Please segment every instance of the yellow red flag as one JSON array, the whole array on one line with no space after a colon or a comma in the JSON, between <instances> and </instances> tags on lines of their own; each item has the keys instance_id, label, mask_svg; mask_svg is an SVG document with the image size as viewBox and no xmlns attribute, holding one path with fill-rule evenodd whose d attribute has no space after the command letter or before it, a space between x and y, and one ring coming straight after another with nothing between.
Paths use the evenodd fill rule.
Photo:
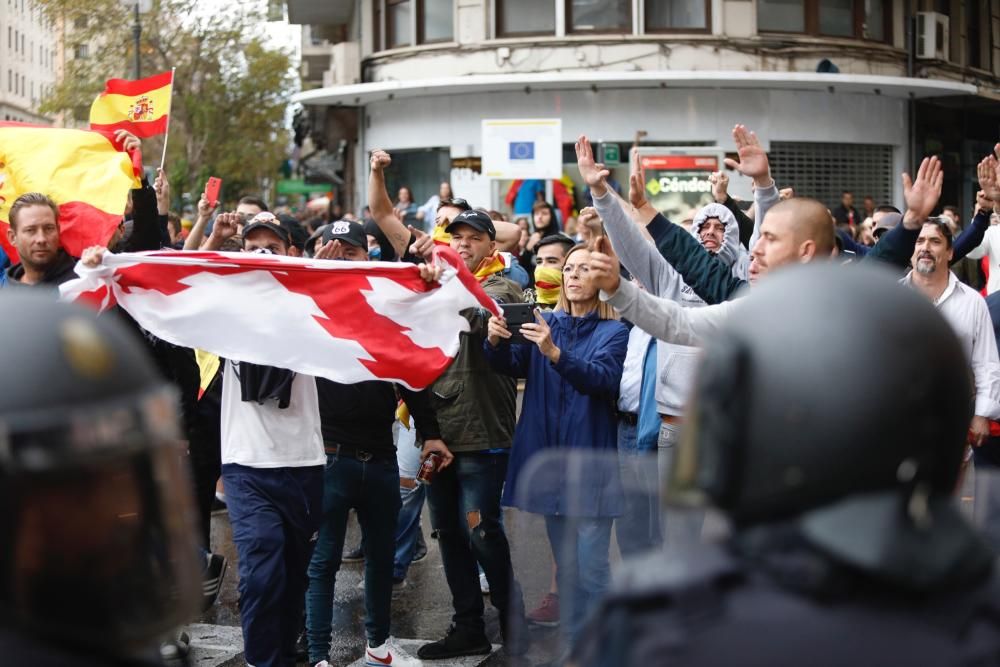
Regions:
<instances>
[{"instance_id":1,"label":"yellow red flag","mask_svg":"<svg viewBox=\"0 0 1000 667\"><path fill-rule=\"evenodd\" d=\"M39 192L49 195L60 207L61 244L72 256L79 256L84 248L93 245L106 245L122 218L129 190L140 185L141 155L126 153L122 144L110 136L94 131L43 127L0 121L0 242L13 262L18 262L18 255L7 239L10 208L18 196L30 192Z\"/></svg>"},{"instance_id":2,"label":"yellow red flag","mask_svg":"<svg viewBox=\"0 0 1000 667\"><path fill-rule=\"evenodd\" d=\"M135 81L119 79L107 80L105 90L97 97L92 105L90 116L91 129L109 132L121 129L126 130L141 138L145 138L163 134L167 131L171 102L173 79L173 72L166 72Z\"/></svg>"}]
</instances>

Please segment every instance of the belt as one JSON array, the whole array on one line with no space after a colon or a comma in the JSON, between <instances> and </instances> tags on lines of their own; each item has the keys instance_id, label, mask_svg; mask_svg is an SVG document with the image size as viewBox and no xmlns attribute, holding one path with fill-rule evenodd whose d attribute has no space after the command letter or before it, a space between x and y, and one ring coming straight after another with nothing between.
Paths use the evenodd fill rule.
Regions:
<instances>
[{"instance_id":1,"label":"belt","mask_svg":"<svg viewBox=\"0 0 1000 667\"><path fill-rule=\"evenodd\" d=\"M638 419L638 415L632 412L616 411L617 418L622 422L628 425L637 425Z\"/></svg>"},{"instance_id":2,"label":"belt","mask_svg":"<svg viewBox=\"0 0 1000 667\"><path fill-rule=\"evenodd\" d=\"M325 446L326 454L335 454L342 457L348 457L353 458L361 462L396 462L395 454L390 456L384 453L372 452L354 447L341 445Z\"/></svg>"},{"instance_id":3,"label":"belt","mask_svg":"<svg viewBox=\"0 0 1000 667\"><path fill-rule=\"evenodd\" d=\"M662 414L660 416L662 423L674 425L678 425L682 423L682 417L678 416Z\"/></svg>"}]
</instances>

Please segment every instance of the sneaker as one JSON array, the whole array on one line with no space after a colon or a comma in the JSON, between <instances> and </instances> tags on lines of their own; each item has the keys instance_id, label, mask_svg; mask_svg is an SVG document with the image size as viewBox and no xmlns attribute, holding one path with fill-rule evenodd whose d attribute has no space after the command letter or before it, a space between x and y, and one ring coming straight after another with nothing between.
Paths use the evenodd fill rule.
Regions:
<instances>
[{"instance_id":1,"label":"sneaker","mask_svg":"<svg viewBox=\"0 0 1000 667\"><path fill-rule=\"evenodd\" d=\"M484 595L490 595L490 588L488 580L484 572L479 573L479 580L481 592Z\"/></svg>"},{"instance_id":2,"label":"sneaker","mask_svg":"<svg viewBox=\"0 0 1000 667\"><path fill-rule=\"evenodd\" d=\"M425 660L437 660L476 655L489 655L492 651L492 645L483 631L476 632L460 629L453 624L449 629L447 635L440 640L421 646L417 653L418 657Z\"/></svg>"},{"instance_id":3,"label":"sneaker","mask_svg":"<svg viewBox=\"0 0 1000 667\"><path fill-rule=\"evenodd\" d=\"M542 600L539 606L526 614L526 620L530 623L543 626L554 627L559 625L560 618L559 595L554 593L548 593Z\"/></svg>"},{"instance_id":4,"label":"sneaker","mask_svg":"<svg viewBox=\"0 0 1000 667\"><path fill-rule=\"evenodd\" d=\"M411 560L411 563L419 562L425 559L428 554L427 546L423 534L422 530L418 533L413 556Z\"/></svg>"},{"instance_id":5,"label":"sneaker","mask_svg":"<svg viewBox=\"0 0 1000 667\"><path fill-rule=\"evenodd\" d=\"M211 608L217 600L220 592L223 580L227 570L228 564L226 557L220 554L206 554L206 565L202 575L203 590L202 611L204 612Z\"/></svg>"},{"instance_id":6,"label":"sneaker","mask_svg":"<svg viewBox=\"0 0 1000 667\"><path fill-rule=\"evenodd\" d=\"M349 563L364 561L364 555L360 543L358 546L352 549L343 551L342 562Z\"/></svg>"},{"instance_id":7,"label":"sneaker","mask_svg":"<svg viewBox=\"0 0 1000 667\"><path fill-rule=\"evenodd\" d=\"M324 660L321 661L316 663L313 667L332 667L328 661Z\"/></svg>"},{"instance_id":8,"label":"sneaker","mask_svg":"<svg viewBox=\"0 0 1000 667\"><path fill-rule=\"evenodd\" d=\"M365 658L365 665L369 667L386 667L390 665L393 667L421 667L421 661L411 656L393 643L391 638L379 646L375 647L368 646Z\"/></svg>"}]
</instances>

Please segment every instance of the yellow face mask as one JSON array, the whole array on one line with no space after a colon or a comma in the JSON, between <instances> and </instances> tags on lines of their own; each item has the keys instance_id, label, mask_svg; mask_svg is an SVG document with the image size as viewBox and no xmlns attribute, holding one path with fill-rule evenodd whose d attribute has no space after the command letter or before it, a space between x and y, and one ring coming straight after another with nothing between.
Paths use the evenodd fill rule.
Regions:
<instances>
[{"instance_id":1,"label":"yellow face mask","mask_svg":"<svg viewBox=\"0 0 1000 667\"><path fill-rule=\"evenodd\" d=\"M534 276L536 295L536 302L547 305L555 305L558 301L561 289L562 281L562 273L561 269L555 267L539 265L535 267Z\"/></svg>"}]
</instances>

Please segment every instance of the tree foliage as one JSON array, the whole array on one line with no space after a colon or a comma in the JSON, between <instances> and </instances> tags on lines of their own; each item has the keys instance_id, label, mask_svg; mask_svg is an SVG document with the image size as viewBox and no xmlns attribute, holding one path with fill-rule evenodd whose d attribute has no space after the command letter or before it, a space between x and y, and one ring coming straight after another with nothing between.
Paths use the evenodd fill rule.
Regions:
<instances>
[{"instance_id":1,"label":"tree foliage","mask_svg":"<svg viewBox=\"0 0 1000 667\"><path fill-rule=\"evenodd\" d=\"M288 50L269 46L261 30L263 17L246 3L231 3L208 12L198 0L155 0L151 11L141 16L140 58L143 77L176 68L166 166L173 193L200 192L208 175L223 177L227 200L248 192L261 192L265 180L273 179L287 153L289 138L284 122L290 96L297 84ZM44 101L41 110L86 122L91 102L109 78L134 78L133 13L117 0L36 0L44 13L65 31L67 58L64 75ZM160 137L144 140L144 158L147 165L158 165L162 144ZM76 45L88 45L87 57L73 58Z\"/></svg>"}]
</instances>

